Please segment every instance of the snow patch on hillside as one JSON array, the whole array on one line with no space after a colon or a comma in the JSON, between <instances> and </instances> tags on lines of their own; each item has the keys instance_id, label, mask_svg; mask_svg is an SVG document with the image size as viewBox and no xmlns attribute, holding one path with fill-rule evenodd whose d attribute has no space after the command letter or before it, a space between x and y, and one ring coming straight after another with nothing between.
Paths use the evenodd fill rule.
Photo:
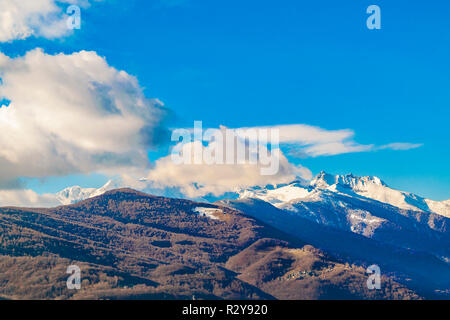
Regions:
<instances>
[{"instance_id":1,"label":"snow patch on hillside","mask_svg":"<svg viewBox=\"0 0 450 320\"><path fill-rule=\"evenodd\" d=\"M217 220L221 220L214 214L221 213L222 213L222 210L217 208L195 207L197 208L194 209L194 213L196 213L201 216L211 218L209 219Z\"/></svg>"}]
</instances>

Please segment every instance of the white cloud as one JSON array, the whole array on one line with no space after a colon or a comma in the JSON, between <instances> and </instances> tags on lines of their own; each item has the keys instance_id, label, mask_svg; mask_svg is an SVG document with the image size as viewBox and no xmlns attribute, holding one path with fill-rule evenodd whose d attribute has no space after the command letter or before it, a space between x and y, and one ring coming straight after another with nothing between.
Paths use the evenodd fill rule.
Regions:
<instances>
[{"instance_id":1,"label":"white cloud","mask_svg":"<svg viewBox=\"0 0 450 320\"><path fill-rule=\"evenodd\" d=\"M317 157L318 156L326 156L337 155L341 154L363 152L370 151L373 149L373 145L362 145L352 142L346 141L344 142L340 141L334 142L322 143L310 145L299 150L299 151L307 156Z\"/></svg>"},{"instance_id":2,"label":"white cloud","mask_svg":"<svg viewBox=\"0 0 450 320\"><path fill-rule=\"evenodd\" d=\"M31 207L52 207L60 205L60 203L54 194L48 194L40 195L32 190L22 190L19 189L15 190L0 190L0 206L4 207L5 206Z\"/></svg>"},{"instance_id":3,"label":"white cloud","mask_svg":"<svg viewBox=\"0 0 450 320\"><path fill-rule=\"evenodd\" d=\"M147 177L148 187L152 189L175 188L184 195L193 198L202 197L211 194L215 196L219 196L227 192L232 192L244 188L274 184L286 183L298 178L309 179L313 176L308 169L301 166L292 164L271 141L264 142L253 148L243 139L233 139L224 132L229 130L223 127L214 133L220 135L220 140L212 140L205 145L198 141L187 142L183 141L178 143L176 147L180 147L183 156L174 158L170 156L164 157L156 161L154 168L150 171ZM242 150L242 157L238 155L238 150ZM231 131L235 136L240 131ZM271 144L271 151L268 150L268 144Z\"/></svg>"},{"instance_id":4,"label":"white cloud","mask_svg":"<svg viewBox=\"0 0 450 320\"><path fill-rule=\"evenodd\" d=\"M182 157L167 156L157 160L154 167L147 176L148 188L153 189L173 188L190 198L196 198L210 195L219 196L227 192L233 192L243 188L255 186L264 186L268 184L277 184L286 183L298 178L310 179L312 175L308 169L301 166L290 163L278 147L276 141L266 140L274 137L266 130L258 130L261 128L249 128L229 129L223 126L217 130L207 129L200 134L209 142L192 141L194 131L184 129L183 141L177 143L174 150L182 151ZM261 139L261 131L265 131L264 140L251 145L249 139ZM248 129L255 129L252 136ZM268 148L271 144L270 153Z\"/></svg>"},{"instance_id":5,"label":"white cloud","mask_svg":"<svg viewBox=\"0 0 450 320\"><path fill-rule=\"evenodd\" d=\"M285 125L265 127L259 128L267 128L271 130L278 130L280 133L280 144L285 144L289 150L289 155L302 158L308 157L327 156L348 153L363 152L372 150L373 145L363 145L353 141L354 133L351 129L333 130L328 130L314 126L302 124L295 124L293 125Z\"/></svg>"},{"instance_id":6,"label":"white cloud","mask_svg":"<svg viewBox=\"0 0 450 320\"><path fill-rule=\"evenodd\" d=\"M338 130L327 130L319 127L303 124L295 124L293 125L283 125L275 126L257 127L260 128L267 128L272 130L274 129L279 130L280 134L280 143L292 143L304 145L316 144L333 142L337 142L344 141L353 137L354 135L354 131L348 129Z\"/></svg>"},{"instance_id":7,"label":"white cloud","mask_svg":"<svg viewBox=\"0 0 450 320\"><path fill-rule=\"evenodd\" d=\"M242 164L222 164L214 163L208 164L203 161L198 164L175 163L170 156L164 157L156 161L155 167L149 173L147 177L147 187L152 189L175 188L179 190L182 194L191 198L196 198L205 196L211 194L215 196L219 196L227 192L232 192L244 188L255 186L264 186L268 184L278 184L290 182L300 177L306 180L311 179L312 175L310 170L300 165L295 165L289 162L287 158L280 152L277 160L279 165L278 169L274 175L261 175L261 168L265 166L260 163L253 164L248 161ZM211 154L216 150L211 142L208 146L200 146L200 152ZM185 149L191 148L196 149L193 144L198 144L198 141L184 144Z\"/></svg>"},{"instance_id":8,"label":"white cloud","mask_svg":"<svg viewBox=\"0 0 450 320\"><path fill-rule=\"evenodd\" d=\"M256 186L264 186L268 184L277 184L286 183L298 178L309 180L312 175L309 169L292 163L286 157L280 149L279 164L279 169L276 174L266 176L261 174L261 164L252 164L247 161L245 164L229 164L205 163L205 161L195 164L192 159L191 163L177 163L169 156L157 160L154 167L147 176L147 182L149 190L168 188L174 188L186 196L192 198L202 197L210 194L217 196L244 188ZM354 132L348 129L342 130L328 130L317 127L301 124L291 125L230 129L236 134L252 129L256 131L263 129L278 131L280 147L288 149L289 156L303 158L307 157L328 156L349 153L374 151L380 149L372 144L368 145L359 144L353 140ZM212 154L217 150L223 150L222 158L226 158L226 148L215 149L215 142L210 142L205 145L196 142L180 143L176 146L182 146L184 154L190 154L193 160L195 154ZM417 147L421 145L393 143L382 147L398 150L403 150L409 147ZM186 132L194 133L193 129L185 129ZM228 128L221 127L222 131Z\"/></svg>"},{"instance_id":9,"label":"white cloud","mask_svg":"<svg viewBox=\"0 0 450 320\"><path fill-rule=\"evenodd\" d=\"M365 152L387 149L396 150L407 150L421 147L424 144L402 143L392 143L381 146L376 146L373 144L360 144L353 140L355 135L354 131L350 129L334 130L328 130L318 127L302 124L297 124L293 125L288 125L265 127L261 128L279 129L280 135L280 144L285 144L289 150L289 155L301 158L309 157L328 156L350 153Z\"/></svg>"},{"instance_id":10,"label":"white cloud","mask_svg":"<svg viewBox=\"0 0 450 320\"><path fill-rule=\"evenodd\" d=\"M389 143L391 144L384 145L377 148L377 149L384 150L382 149L401 150L408 150L418 148L424 145L422 144L404 143Z\"/></svg>"},{"instance_id":11,"label":"white cloud","mask_svg":"<svg viewBox=\"0 0 450 320\"><path fill-rule=\"evenodd\" d=\"M146 99L136 78L109 66L105 60L94 52L83 51L69 55L49 55L39 49L28 52L24 57L10 58L0 53L0 99L11 100L9 107L0 107L0 126L2 130L0 137L0 180L4 186L19 177L41 177L79 173L100 172L116 174L124 168L142 168L148 165L147 149L157 143L165 135L165 130L161 125L163 114L160 101Z\"/></svg>"},{"instance_id":12,"label":"white cloud","mask_svg":"<svg viewBox=\"0 0 450 320\"><path fill-rule=\"evenodd\" d=\"M70 4L74 4L84 8L88 6L92 2L103 0L0 0L0 42L4 42L21 39L25 39L32 36L41 37L52 39L69 35L73 31L67 27L66 21L68 17L65 11Z\"/></svg>"}]
</instances>

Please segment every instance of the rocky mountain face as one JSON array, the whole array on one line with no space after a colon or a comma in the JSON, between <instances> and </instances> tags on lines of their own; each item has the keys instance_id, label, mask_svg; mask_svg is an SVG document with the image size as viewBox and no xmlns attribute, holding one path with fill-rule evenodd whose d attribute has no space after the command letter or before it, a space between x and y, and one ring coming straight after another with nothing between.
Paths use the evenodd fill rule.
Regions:
<instances>
[{"instance_id":1,"label":"rocky mountain face","mask_svg":"<svg viewBox=\"0 0 450 320\"><path fill-rule=\"evenodd\" d=\"M422 288L414 289L402 274L383 273L381 290L369 290L367 284L366 261L351 260L344 255L322 250L306 239L314 237L309 233L304 239L290 230L280 230L277 226L284 221L272 225L264 222L269 217L289 216L285 212L262 200L242 199L243 211L231 207L231 203L211 204L152 196L129 189L118 189L69 205L46 209L0 208L0 298L13 299L220 299L414 299L431 297L435 293ZM81 290L69 290L66 286L68 265L77 265L81 270ZM329 238L328 229L311 229L316 238ZM310 219L303 219L312 226L324 228ZM340 235L345 232L333 230L336 234L335 242L341 241ZM362 246L366 246L364 237L360 235ZM449 269L439 265L444 273ZM254 214L249 208L255 209L259 214ZM350 241L343 236L342 241Z\"/></svg>"},{"instance_id":2,"label":"rocky mountain face","mask_svg":"<svg viewBox=\"0 0 450 320\"><path fill-rule=\"evenodd\" d=\"M418 203L419 197L392 189L378 178L374 177L356 177L352 175L340 176L333 176L322 172L307 185L297 182L276 187L256 188L244 190L238 195L241 200L250 199L256 199L261 200L294 217L304 218L322 225L357 234L370 238L405 248L411 248L433 254L438 258L450 262L450 219L442 212L435 212L429 207L424 207L425 200Z\"/></svg>"},{"instance_id":3,"label":"rocky mountain face","mask_svg":"<svg viewBox=\"0 0 450 320\"><path fill-rule=\"evenodd\" d=\"M257 198L268 202L276 206L288 206L290 202L305 202L320 201L324 194L341 195L367 200L371 200L381 203L386 204L399 209L436 214L450 218L450 200L442 201L437 201L426 199L415 194L397 190L391 188L379 178L369 176L359 177L352 174L342 175L332 175L322 171L309 182L303 181L295 181L286 185L260 187L245 189L239 192L239 198Z\"/></svg>"},{"instance_id":4,"label":"rocky mountain face","mask_svg":"<svg viewBox=\"0 0 450 320\"><path fill-rule=\"evenodd\" d=\"M431 200L424 199L412 194L395 190L376 177L357 177L352 175L336 176L322 172L308 183L297 181L282 186L268 186L264 188L252 188L240 191L238 200L223 200L216 203L239 210L285 232L309 242L317 247L355 261L365 261L382 266L388 271L412 278L415 287L445 295L449 294L450 282L450 222L445 200L439 206L431 205Z\"/></svg>"}]
</instances>

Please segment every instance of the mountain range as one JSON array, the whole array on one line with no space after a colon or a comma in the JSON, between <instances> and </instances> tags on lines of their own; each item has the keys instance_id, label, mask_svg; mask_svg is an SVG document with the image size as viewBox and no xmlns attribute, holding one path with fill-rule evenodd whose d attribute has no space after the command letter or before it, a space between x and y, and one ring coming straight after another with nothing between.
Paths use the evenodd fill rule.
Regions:
<instances>
[{"instance_id":1,"label":"mountain range","mask_svg":"<svg viewBox=\"0 0 450 320\"><path fill-rule=\"evenodd\" d=\"M435 254L439 259L450 262L450 225L448 201L438 202L422 198L413 194L395 190L387 186L383 181L376 177L356 177L352 175L335 176L322 172L308 183L301 181L294 182L287 185L248 189L239 193L239 199L236 203L243 203L247 200L256 199L279 210L284 215L305 219L316 223L381 241L405 248L412 248ZM224 202L232 204L232 200Z\"/></svg>"},{"instance_id":2,"label":"mountain range","mask_svg":"<svg viewBox=\"0 0 450 320\"><path fill-rule=\"evenodd\" d=\"M268 202L278 207L288 208L290 203L295 203L297 200L307 202L322 201L326 195L343 195L356 198L373 200L396 207L400 209L439 214L444 216L450 218L450 200L442 201L441 202L423 198L417 195L410 193L393 189L383 182L380 178L367 176L363 177L358 177L351 174L345 175L332 175L323 171L309 182L299 180L288 184L277 186L270 186L263 188L252 188L239 192L239 198L257 198Z\"/></svg>"},{"instance_id":3,"label":"mountain range","mask_svg":"<svg viewBox=\"0 0 450 320\"><path fill-rule=\"evenodd\" d=\"M363 264L354 263L345 258L334 256L294 236L288 234L240 211L226 206L153 196L129 189L116 189L75 204L46 209L8 207L0 209L0 298L5 299L292 299L421 299L432 293L418 291L389 274L382 274L382 286L380 290L370 290L366 284L368 275ZM70 290L66 287L67 267L76 264L81 270L81 290Z\"/></svg>"},{"instance_id":4,"label":"mountain range","mask_svg":"<svg viewBox=\"0 0 450 320\"><path fill-rule=\"evenodd\" d=\"M268 202L278 207L289 208L289 202L294 202L298 200L309 202L322 199L324 194L338 194L365 199L369 199L394 206L400 209L422 212L435 213L450 218L450 200L438 201L427 199L411 193L396 190L390 187L379 178L370 176L358 177L352 174L342 175L333 175L322 171L309 182L302 179L299 179L290 183L281 185L269 185L265 187L256 187L247 189L243 189L233 194L227 194L228 197L251 198L257 198ZM72 186L54 194L58 204L65 205L72 204L104 193L107 191L127 186L120 180L109 180L105 185L99 188L83 188L79 186ZM161 190L142 190L156 192L162 195L169 196L173 195ZM196 200L203 200L201 197Z\"/></svg>"},{"instance_id":5,"label":"mountain range","mask_svg":"<svg viewBox=\"0 0 450 320\"><path fill-rule=\"evenodd\" d=\"M308 237L299 231L304 229L291 230L292 226L307 221L319 226L360 236L405 250L421 252L445 263L450 263L450 200L438 202L410 193L391 188L378 177L357 177L352 174L342 175L332 175L322 171L309 182L301 179L285 184L243 189L231 195L232 199L218 199L217 204L240 210L295 236ZM116 181L109 181L106 185L98 189L83 189L79 187L68 188L57 194L63 204L72 203L101 194L121 185ZM335 253L354 253L354 246L329 247L318 241L317 246L330 250ZM364 254L361 259L368 260ZM309 241L315 241L314 237Z\"/></svg>"},{"instance_id":6,"label":"mountain range","mask_svg":"<svg viewBox=\"0 0 450 320\"><path fill-rule=\"evenodd\" d=\"M310 181L298 180L286 184L242 189L226 199L210 203L151 195L125 188L117 181L110 181L100 189L75 187L68 188L55 195L61 205L54 208L0 208L0 294L0 298L94 299L189 299L193 297L211 299L410 299L430 298L448 299L450 295L450 232L449 201L437 202L391 188L378 177L357 177L353 175L333 175L322 172ZM70 264L80 264L86 276L82 290L73 292L64 288L65 268ZM368 290L366 267L374 264L382 268L382 290Z\"/></svg>"}]
</instances>

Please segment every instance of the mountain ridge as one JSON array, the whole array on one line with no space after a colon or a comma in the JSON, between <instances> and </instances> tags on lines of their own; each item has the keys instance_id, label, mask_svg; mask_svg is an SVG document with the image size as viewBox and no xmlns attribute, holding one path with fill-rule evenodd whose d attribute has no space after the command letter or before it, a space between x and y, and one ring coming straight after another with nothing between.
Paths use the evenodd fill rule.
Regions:
<instances>
[{"instance_id":1,"label":"mountain ridge","mask_svg":"<svg viewBox=\"0 0 450 320\"><path fill-rule=\"evenodd\" d=\"M332 192L356 195L378 201L402 209L435 213L446 217L450 217L450 200L437 201L424 198L415 194L390 188L384 181L375 176L366 176L360 177L352 174L340 175L333 175L322 171L309 181L301 179L297 179L291 182L279 185L268 185L264 187L256 187L243 189L235 193L237 198L254 197L261 197L261 195L255 194L255 190L277 190L286 192L279 192L280 200L275 195L274 199L284 202L296 199L292 197L303 198L314 195L311 189L322 190L327 190ZM106 184L99 188L83 188L79 186L74 186L66 188L54 194L57 201L60 205L67 205L99 195L109 190L121 188L127 186L119 179L117 180L108 180ZM166 195L164 191L159 191L159 195ZM199 200L204 201L204 197L192 200ZM144 189L141 191L155 191ZM216 200L224 199L224 197L220 197ZM169 194L168 197L175 197ZM285 190L280 190L283 186Z\"/></svg>"},{"instance_id":2,"label":"mountain ridge","mask_svg":"<svg viewBox=\"0 0 450 320\"><path fill-rule=\"evenodd\" d=\"M429 212L439 214L450 219L450 200L438 201L423 198L414 194L390 188L386 183L376 176L369 176L359 177L352 174L342 175L332 175L322 171L306 185L302 185L295 182L282 185L273 189L261 188L243 190L239 194L239 198L256 197L264 200L265 199L272 203L280 202L287 202L292 200L319 197L320 191L326 190L331 192L349 195L350 196L359 196L391 205L400 209ZM273 191L276 190L281 192Z\"/></svg>"},{"instance_id":3,"label":"mountain ridge","mask_svg":"<svg viewBox=\"0 0 450 320\"><path fill-rule=\"evenodd\" d=\"M103 194L70 205L47 209L19 208L0 208L0 283L0 297L11 299L191 299L193 295L200 299L339 299L344 297L354 299L419 299L428 292L418 293L389 274L382 274L383 289L371 291L366 286L367 275L363 266L344 262L312 246L301 239L227 206L154 196L128 188L107 191ZM74 264L82 269L82 289L77 292L66 288L66 267ZM200 214L198 208L209 209L212 216ZM253 257L249 265L247 257Z\"/></svg>"}]
</instances>

